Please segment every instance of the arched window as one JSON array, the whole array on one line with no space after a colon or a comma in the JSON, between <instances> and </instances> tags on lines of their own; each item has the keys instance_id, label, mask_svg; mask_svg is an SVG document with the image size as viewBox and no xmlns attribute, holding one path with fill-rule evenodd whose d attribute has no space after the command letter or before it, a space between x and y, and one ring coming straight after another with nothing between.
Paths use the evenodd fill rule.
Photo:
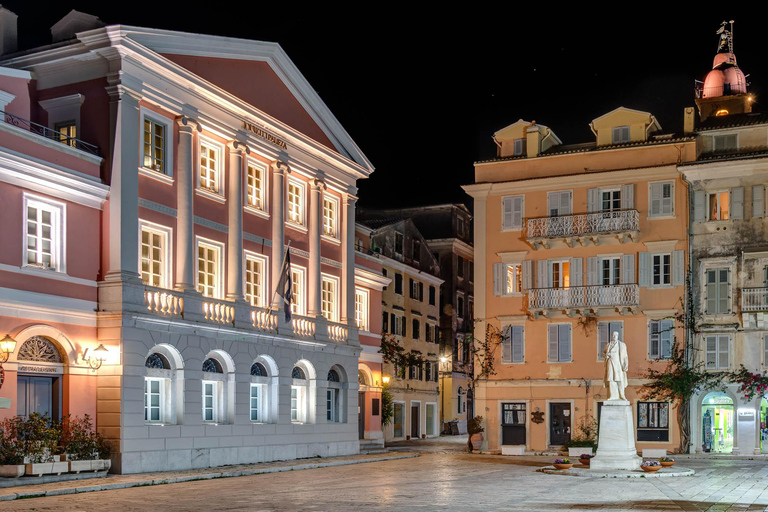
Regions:
<instances>
[{"instance_id":1,"label":"arched window","mask_svg":"<svg viewBox=\"0 0 768 512\"><path fill-rule=\"evenodd\" d=\"M345 380L342 377L343 372L339 366L329 369L327 378L328 386L326 393L326 420L330 423L343 422L345 418L344 411L344 405L345 403L343 389L346 385L341 381Z\"/></svg>"},{"instance_id":2,"label":"arched window","mask_svg":"<svg viewBox=\"0 0 768 512\"><path fill-rule=\"evenodd\" d=\"M465 411L466 407L464 400L464 391L461 385L458 389L457 394L457 404L458 414L461 414Z\"/></svg>"},{"instance_id":3,"label":"arched window","mask_svg":"<svg viewBox=\"0 0 768 512\"><path fill-rule=\"evenodd\" d=\"M178 395L183 392L183 383L178 376L177 370L180 369L181 356L173 347L162 344L154 347L145 359L144 396L144 419L147 424L175 424L180 413L175 405L183 403Z\"/></svg>"},{"instance_id":4,"label":"arched window","mask_svg":"<svg viewBox=\"0 0 768 512\"><path fill-rule=\"evenodd\" d=\"M294 379L305 380L306 378L305 373L301 367L295 366L292 371L292 378Z\"/></svg>"},{"instance_id":5,"label":"arched window","mask_svg":"<svg viewBox=\"0 0 768 512\"><path fill-rule=\"evenodd\" d=\"M270 377L267 368L263 363L256 361L251 365L250 372L252 379L250 386L250 399L249 408L251 421L261 423L265 423L269 421L270 383Z\"/></svg>"},{"instance_id":6,"label":"arched window","mask_svg":"<svg viewBox=\"0 0 768 512\"><path fill-rule=\"evenodd\" d=\"M362 370L358 370L358 383L363 386L368 386L367 379L365 374Z\"/></svg>"},{"instance_id":7,"label":"arched window","mask_svg":"<svg viewBox=\"0 0 768 512\"><path fill-rule=\"evenodd\" d=\"M263 377L267 377L268 375L267 371L265 367L262 363L256 362L251 366L250 372L251 376Z\"/></svg>"},{"instance_id":8,"label":"arched window","mask_svg":"<svg viewBox=\"0 0 768 512\"><path fill-rule=\"evenodd\" d=\"M328 372L327 379L329 382L333 382L338 383L339 381L339 375L337 371L332 369Z\"/></svg>"},{"instance_id":9,"label":"arched window","mask_svg":"<svg viewBox=\"0 0 768 512\"><path fill-rule=\"evenodd\" d=\"M224 373L221 364L216 360L212 358L208 358L203 362L202 369L203 372L212 373Z\"/></svg>"},{"instance_id":10,"label":"arched window","mask_svg":"<svg viewBox=\"0 0 768 512\"><path fill-rule=\"evenodd\" d=\"M292 376L293 382L291 388L291 421L299 423L307 422L308 417L309 387L304 369L298 366L294 366L292 370Z\"/></svg>"},{"instance_id":11,"label":"arched window","mask_svg":"<svg viewBox=\"0 0 768 512\"><path fill-rule=\"evenodd\" d=\"M155 369L163 369L170 370L170 365L165 357L161 355L156 353L151 353L147 358L145 362L145 367Z\"/></svg>"},{"instance_id":12,"label":"arched window","mask_svg":"<svg viewBox=\"0 0 768 512\"><path fill-rule=\"evenodd\" d=\"M52 341L42 336L32 336L22 344L18 351L17 360L41 362L62 363L62 358L58 348Z\"/></svg>"}]
</instances>

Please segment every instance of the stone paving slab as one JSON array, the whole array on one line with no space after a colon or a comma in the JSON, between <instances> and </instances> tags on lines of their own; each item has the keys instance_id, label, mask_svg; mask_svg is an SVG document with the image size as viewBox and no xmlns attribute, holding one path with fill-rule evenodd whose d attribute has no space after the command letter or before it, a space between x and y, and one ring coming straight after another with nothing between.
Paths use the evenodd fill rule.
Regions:
<instances>
[{"instance_id":1,"label":"stone paving slab","mask_svg":"<svg viewBox=\"0 0 768 512\"><path fill-rule=\"evenodd\" d=\"M149 486L233 477L237 477L298 470L350 465L418 457L418 453L400 452L395 454L372 454L295 460L245 465L236 465L194 470L120 475L108 475L98 482L85 484L81 481L63 481L52 483L11 487L0 489L0 501L10 501L14 500L113 490L144 486Z\"/></svg>"},{"instance_id":2,"label":"stone paving slab","mask_svg":"<svg viewBox=\"0 0 768 512\"><path fill-rule=\"evenodd\" d=\"M681 477L693 476L695 472L693 469L681 467L667 468L663 468L655 472L633 471L606 471L592 470L587 467L574 467L567 470L559 470L552 466L546 466L538 470L544 473L555 475L588 478L658 478Z\"/></svg>"}]
</instances>

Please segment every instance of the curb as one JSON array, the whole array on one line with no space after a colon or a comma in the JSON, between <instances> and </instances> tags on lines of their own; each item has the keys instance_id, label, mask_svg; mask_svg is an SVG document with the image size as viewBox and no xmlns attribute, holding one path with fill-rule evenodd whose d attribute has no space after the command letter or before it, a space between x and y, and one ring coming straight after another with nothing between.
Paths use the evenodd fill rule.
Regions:
<instances>
[{"instance_id":1,"label":"curb","mask_svg":"<svg viewBox=\"0 0 768 512\"><path fill-rule=\"evenodd\" d=\"M184 476L142 480L109 484L92 485L60 489L53 489L46 491L22 491L15 493L0 495L0 501L10 501L22 499L56 496L112 490L125 489L135 487L169 484L223 478L257 475L307 469L312 469L368 463L419 457L419 454L409 454L384 457L379 457L360 460L356 460L321 462L278 467L261 468L248 470L227 471Z\"/></svg>"}]
</instances>

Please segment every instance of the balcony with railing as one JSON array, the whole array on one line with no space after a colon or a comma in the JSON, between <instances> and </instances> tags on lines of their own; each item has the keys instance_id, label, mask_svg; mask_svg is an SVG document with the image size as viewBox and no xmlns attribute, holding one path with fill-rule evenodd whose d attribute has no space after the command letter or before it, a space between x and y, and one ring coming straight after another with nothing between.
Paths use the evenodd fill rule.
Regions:
<instances>
[{"instance_id":1,"label":"balcony with railing","mask_svg":"<svg viewBox=\"0 0 768 512\"><path fill-rule=\"evenodd\" d=\"M24 130L77 149L99 157L99 147L61 132L6 112L0 110L0 114L2 114L5 123L15 126Z\"/></svg>"},{"instance_id":2,"label":"balcony with railing","mask_svg":"<svg viewBox=\"0 0 768 512\"><path fill-rule=\"evenodd\" d=\"M529 289L527 293L527 308L536 318L541 317L566 316L570 317L592 315L608 312L623 314L631 314L635 313L639 304L639 288L637 284L618 284L614 285L607 285L585 286L562 288L543 288Z\"/></svg>"},{"instance_id":3,"label":"balcony with railing","mask_svg":"<svg viewBox=\"0 0 768 512\"><path fill-rule=\"evenodd\" d=\"M563 244L568 247L573 247L577 244L583 247L590 244L599 245L616 241L620 243L633 242L639 238L639 212L635 210L618 210L612 211L562 216L546 217L527 219L526 238L534 249L543 248L547 249L559 244Z\"/></svg>"},{"instance_id":4,"label":"balcony with railing","mask_svg":"<svg viewBox=\"0 0 768 512\"><path fill-rule=\"evenodd\" d=\"M741 312L768 312L768 287L758 287L754 288L741 288Z\"/></svg>"}]
</instances>

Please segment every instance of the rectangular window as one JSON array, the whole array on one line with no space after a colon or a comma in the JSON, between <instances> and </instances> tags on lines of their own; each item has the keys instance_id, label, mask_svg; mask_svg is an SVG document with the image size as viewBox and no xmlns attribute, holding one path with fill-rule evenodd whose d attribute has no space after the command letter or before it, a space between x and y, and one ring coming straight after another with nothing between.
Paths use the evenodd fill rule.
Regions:
<instances>
[{"instance_id":1,"label":"rectangular window","mask_svg":"<svg viewBox=\"0 0 768 512\"><path fill-rule=\"evenodd\" d=\"M412 338L415 340L419 340L420 336L420 323L418 319L413 319L412 322Z\"/></svg>"},{"instance_id":2,"label":"rectangular window","mask_svg":"<svg viewBox=\"0 0 768 512\"><path fill-rule=\"evenodd\" d=\"M712 221L721 220L728 220L730 217L729 213L730 207L730 191L721 191L723 192L709 193L709 211L708 220Z\"/></svg>"},{"instance_id":3,"label":"rectangular window","mask_svg":"<svg viewBox=\"0 0 768 512\"><path fill-rule=\"evenodd\" d=\"M652 285L667 285L671 284L671 254L652 254Z\"/></svg>"},{"instance_id":4,"label":"rectangular window","mask_svg":"<svg viewBox=\"0 0 768 512\"><path fill-rule=\"evenodd\" d=\"M571 324L550 324L548 327L548 362L571 362Z\"/></svg>"},{"instance_id":5,"label":"rectangular window","mask_svg":"<svg viewBox=\"0 0 768 512\"><path fill-rule=\"evenodd\" d=\"M395 294L402 295L403 295L403 275L396 272L395 277Z\"/></svg>"},{"instance_id":6,"label":"rectangular window","mask_svg":"<svg viewBox=\"0 0 768 512\"><path fill-rule=\"evenodd\" d=\"M44 202L24 194L24 208L26 230L25 247L25 265L64 272L63 257L63 251L65 204Z\"/></svg>"},{"instance_id":7,"label":"rectangular window","mask_svg":"<svg viewBox=\"0 0 768 512\"><path fill-rule=\"evenodd\" d=\"M569 259L564 261L555 261L550 263L551 280L552 288L561 289L570 288L570 263Z\"/></svg>"},{"instance_id":8,"label":"rectangular window","mask_svg":"<svg viewBox=\"0 0 768 512\"><path fill-rule=\"evenodd\" d=\"M665 442L669 441L669 404L664 402L637 402L637 441L648 441Z\"/></svg>"},{"instance_id":9,"label":"rectangular window","mask_svg":"<svg viewBox=\"0 0 768 512\"><path fill-rule=\"evenodd\" d=\"M463 295L457 295L457 316L460 320L464 318L464 299Z\"/></svg>"},{"instance_id":10,"label":"rectangular window","mask_svg":"<svg viewBox=\"0 0 768 512\"><path fill-rule=\"evenodd\" d=\"M395 254L401 256L403 255L403 251L404 239L403 234L398 232L395 232L395 246L394 250Z\"/></svg>"},{"instance_id":11,"label":"rectangular window","mask_svg":"<svg viewBox=\"0 0 768 512\"><path fill-rule=\"evenodd\" d=\"M763 349L764 353L763 364L764 367L768 367L768 334L764 334L763 337Z\"/></svg>"},{"instance_id":12,"label":"rectangular window","mask_svg":"<svg viewBox=\"0 0 768 512\"><path fill-rule=\"evenodd\" d=\"M649 355L650 359L670 359L674 335L674 324L672 319L666 319L668 320L649 321Z\"/></svg>"},{"instance_id":13,"label":"rectangular window","mask_svg":"<svg viewBox=\"0 0 768 512\"><path fill-rule=\"evenodd\" d=\"M464 267L465 259L458 255L457 260L457 277L462 278L464 278Z\"/></svg>"},{"instance_id":14,"label":"rectangular window","mask_svg":"<svg viewBox=\"0 0 768 512\"><path fill-rule=\"evenodd\" d=\"M412 244L412 259L414 263L418 263L420 262L421 250L421 242L418 240L414 240Z\"/></svg>"},{"instance_id":15,"label":"rectangular window","mask_svg":"<svg viewBox=\"0 0 768 512\"><path fill-rule=\"evenodd\" d=\"M619 126L612 128L612 144L618 144L630 142L630 126Z\"/></svg>"},{"instance_id":16,"label":"rectangular window","mask_svg":"<svg viewBox=\"0 0 768 512\"><path fill-rule=\"evenodd\" d=\"M76 121L70 120L71 121L62 122L55 124L54 129L58 134L58 141L72 147L76 147L76 141L74 140L77 136L76 127Z\"/></svg>"},{"instance_id":17,"label":"rectangular window","mask_svg":"<svg viewBox=\"0 0 768 512\"><path fill-rule=\"evenodd\" d=\"M710 315L721 314L726 314L730 312L730 302L729 269L725 268L717 268L713 269L707 269L705 273L706 285L706 314Z\"/></svg>"},{"instance_id":18,"label":"rectangular window","mask_svg":"<svg viewBox=\"0 0 768 512\"><path fill-rule=\"evenodd\" d=\"M166 275L166 259L165 248L167 243L166 234L142 226L141 231L141 270L142 280L146 285L158 287L167 286Z\"/></svg>"},{"instance_id":19,"label":"rectangular window","mask_svg":"<svg viewBox=\"0 0 768 512\"><path fill-rule=\"evenodd\" d=\"M216 391L217 383L210 381L203 381L202 384L203 388L202 395L202 407L203 421L216 422L217 420L217 408Z\"/></svg>"},{"instance_id":20,"label":"rectangular window","mask_svg":"<svg viewBox=\"0 0 768 512\"><path fill-rule=\"evenodd\" d=\"M624 339L623 330L623 322L598 322L597 337L598 337L597 344L597 352L598 360L603 361L604 359L604 350L611 338L613 332L619 332L619 339Z\"/></svg>"},{"instance_id":21,"label":"rectangular window","mask_svg":"<svg viewBox=\"0 0 768 512\"><path fill-rule=\"evenodd\" d=\"M571 215L572 211L571 206L571 191L559 191L557 192L549 192L547 196L548 208L548 212L550 217L564 216Z\"/></svg>"},{"instance_id":22,"label":"rectangular window","mask_svg":"<svg viewBox=\"0 0 768 512\"><path fill-rule=\"evenodd\" d=\"M368 291L359 288L355 290L355 316L356 324L359 330L367 332L369 330L368 321Z\"/></svg>"},{"instance_id":23,"label":"rectangular window","mask_svg":"<svg viewBox=\"0 0 768 512\"><path fill-rule=\"evenodd\" d=\"M389 317L389 315L385 310L382 314L382 333L388 333L389 331L389 321L388 323Z\"/></svg>"},{"instance_id":24,"label":"rectangular window","mask_svg":"<svg viewBox=\"0 0 768 512\"><path fill-rule=\"evenodd\" d=\"M144 168L153 170L162 173L166 173L166 165L165 161L166 153L166 128L165 124L157 122L147 117L144 117L143 128L143 160L142 164Z\"/></svg>"},{"instance_id":25,"label":"rectangular window","mask_svg":"<svg viewBox=\"0 0 768 512\"><path fill-rule=\"evenodd\" d=\"M657 217L670 216L674 215L674 182L668 182L650 183L650 194L649 217Z\"/></svg>"},{"instance_id":26,"label":"rectangular window","mask_svg":"<svg viewBox=\"0 0 768 512\"><path fill-rule=\"evenodd\" d=\"M288 197L287 204L287 218L288 222L301 226L305 226L304 217L304 187L303 183L294 181L288 181L287 192Z\"/></svg>"},{"instance_id":27,"label":"rectangular window","mask_svg":"<svg viewBox=\"0 0 768 512\"><path fill-rule=\"evenodd\" d=\"M197 274L198 280L197 287L197 291L206 297L221 298L221 286L220 282L221 270L220 266L222 261L221 256L221 248L216 246L198 242L198 270Z\"/></svg>"},{"instance_id":28,"label":"rectangular window","mask_svg":"<svg viewBox=\"0 0 768 512\"><path fill-rule=\"evenodd\" d=\"M250 384L250 420L256 422L265 422L265 416L262 411L265 411L265 406L264 402L265 398L263 391L265 387L261 384Z\"/></svg>"},{"instance_id":29,"label":"rectangular window","mask_svg":"<svg viewBox=\"0 0 768 512\"><path fill-rule=\"evenodd\" d=\"M265 186L266 168L253 162L249 161L247 166L246 187L246 206L261 211L266 211L266 190Z\"/></svg>"},{"instance_id":30,"label":"rectangular window","mask_svg":"<svg viewBox=\"0 0 768 512\"><path fill-rule=\"evenodd\" d=\"M321 301L321 310L322 314L327 320L335 322L338 321L337 317L338 309L336 305L338 284L337 280L333 278L322 276Z\"/></svg>"},{"instance_id":31,"label":"rectangular window","mask_svg":"<svg viewBox=\"0 0 768 512\"><path fill-rule=\"evenodd\" d=\"M291 421L295 422L299 422L303 421L303 415L301 410L302 394L302 387L296 386L291 386L291 400L290 405L291 417Z\"/></svg>"},{"instance_id":32,"label":"rectangular window","mask_svg":"<svg viewBox=\"0 0 768 512\"><path fill-rule=\"evenodd\" d=\"M436 305L436 287L430 285L429 290L429 305L433 305L432 306Z\"/></svg>"},{"instance_id":33,"label":"rectangular window","mask_svg":"<svg viewBox=\"0 0 768 512\"><path fill-rule=\"evenodd\" d=\"M519 195L517 196L507 196L502 198L502 230L521 230L523 226L524 210L524 195Z\"/></svg>"},{"instance_id":34,"label":"rectangular window","mask_svg":"<svg viewBox=\"0 0 768 512\"><path fill-rule=\"evenodd\" d=\"M469 281L472 282L474 281L474 264L471 260L469 263Z\"/></svg>"},{"instance_id":35,"label":"rectangular window","mask_svg":"<svg viewBox=\"0 0 768 512\"><path fill-rule=\"evenodd\" d=\"M524 363L524 326L506 326L502 340L502 363L508 364L513 363Z\"/></svg>"},{"instance_id":36,"label":"rectangular window","mask_svg":"<svg viewBox=\"0 0 768 512\"><path fill-rule=\"evenodd\" d=\"M338 202L334 199L325 195L323 198L323 235L333 238L338 238Z\"/></svg>"},{"instance_id":37,"label":"rectangular window","mask_svg":"<svg viewBox=\"0 0 768 512\"><path fill-rule=\"evenodd\" d=\"M608 212L617 211L621 210L621 192L619 188L615 190L600 190L600 195L601 199L600 208L602 212Z\"/></svg>"},{"instance_id":38,"label":"rectangular window","mask_svg":"<svg viewBox=\"0 0 768 512\"><path fill-rule=\"evenodd\" d=\"M603 258L600 260L601 270L601 285L615 285L620 284L621 274L621 257L611 257L609 258Z\"/></svg>"},{"instance_id":39,"label":"rectangular window","mask_svg":"<svg viewBox=\"0 0 768 512\"><path fill-rule=\"evenodd\" d=\"M513 156L522 156L526 154L527 139L523 138L513 139Z\"/></svg>"},{"instance_id":40,"label":"rectangular window","mask_svg":"<svg viewBox=\"0 0 768 512\"><path fill-rule=\"evenodd\" d=\"M161 423L163 416L163 401L164 379L145 378L144 397L144 413L146 422Z\"/></svg>"},{"instance_id":41,"label":"rectangular window","mask_svg":"<svg viewBox=\"0 0 768 512\"><path fill-rule=\"evenodd\" d=\"M291 276L293 300L291 306L292 313L301 315L305 314L306 309L305 306L306 303L305 298L305 270L301 267L291 265Z\"/></svg>"},{"instance_id":42,"label":"rectangular window","mask_svg":"<svg viewBox=\"0 0 768 512\"><path fill-rule=\"evenodd\" d=\"M728 370L730 365L729 350L730 335L705 335L706 351L706 370Z\"/></svg>"},{"instance_id":43,"label":"rectangular window","mask_svg":"<svg viewBox=\"0 0 768 512\"><path fill-rule=\"evenodd\" d=\"M266 307L266 287L265 283L266 275L266 258L252 254L247 253L245 261L245 291L246 299L252 306Z\"/></svg>"},{"instance_id":44,"label":"rectangular window","mask_svg":"<svg viewBox=\"0 0 768 512\"><path fill-rule=\"evenodd\" d=\"M327 422L339 422L338 413L338 403L337 405L338 391L335 389L327 389Z\"/></svg>"},{"instance_id":45,"label":"rectangular window","mask_svg":"<svg viewBox=\"0 0 768 512\"><path fill-rule=\"evenodd\" d=\"M713 151L716 152L735 151L738 147L736 134L730 134L728 135L717 135L713 136L712 141Z\"/></svg>"},{"instance_id":46,"label":"rectangular window","mask_svg":"<svg viewBox=\"0 0 768 512\"><path fill-rule=\"evenodd\" d=\"M221 148L217 145L201 140L199 150L200 154L199 171L199 187L203 189L217 194L221 194L221 169L222 163Z\"/></svg>"}]
</instances>

